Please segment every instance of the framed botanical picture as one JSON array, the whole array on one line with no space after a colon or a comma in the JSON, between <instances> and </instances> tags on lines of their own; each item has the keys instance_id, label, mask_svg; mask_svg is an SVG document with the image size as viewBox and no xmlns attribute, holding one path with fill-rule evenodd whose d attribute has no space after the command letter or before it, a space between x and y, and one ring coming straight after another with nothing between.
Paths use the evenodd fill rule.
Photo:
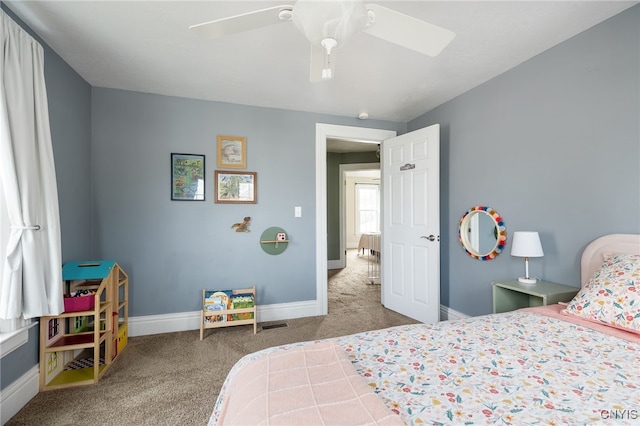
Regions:
<instances>
[{"instance_id":1,"label":"framed botanical picture","mask_svg":"<svg viewBox=\"0 0 640 426\"><path fill-rule=\"evenodd\" d=\"M225 171L215 170L215 203L257 204L257 172L247 172Z\"/></svg>"},{"instance_id":2,"label":"framed botanical picture","mask_svg":"<svg viewBox=\"0 0 640 426\"><path fill-rule=\"evenodd\" d=\"M186 201L201 201L205 200L205 155L171 153L171 200Z\"/></svg>"},{"instance_id":3,"label":"framed botanical picture","mask_svg":"<svg viewBox=\"0 0 640 426\"><path fill-rule=\"evenodd\" d=\"M219 168L246 168L246 137L219 135L217 138L217 164Z\"/></svg>"}]
</instances>

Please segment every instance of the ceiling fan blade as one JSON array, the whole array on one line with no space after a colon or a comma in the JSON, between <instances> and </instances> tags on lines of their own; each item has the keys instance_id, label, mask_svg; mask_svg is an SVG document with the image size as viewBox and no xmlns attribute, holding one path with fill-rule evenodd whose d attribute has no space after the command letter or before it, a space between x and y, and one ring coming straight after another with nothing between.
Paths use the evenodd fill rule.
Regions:
<instances>
[{"instance_id":1,"label":"ceiling fan blade","mask_svg":"<svg viewBox=\"0 0 640 426\"><path fill-rule=\"evenodd\" d=\"M292 6L285 5L281 5L238 15L190 26L189 28L200 35L213 38L220 38L228 35L287 21L288 20L280 17L280 12L284 10L292 11Z\"/></svg>"},{"instance_id":2,"label":"ceiling fan blade","mask_svg":"<svg viewBox=\"0 0 640 426\"><path fill-rule=\"evenodd\" d=\"M384 40L429 56L436 56L455 38L455 33L451 31L401 13L375 4L367 4L367 9L373 11L375 15L375 22L363 31L369 34Z\"/></svg>"}]
</instances>

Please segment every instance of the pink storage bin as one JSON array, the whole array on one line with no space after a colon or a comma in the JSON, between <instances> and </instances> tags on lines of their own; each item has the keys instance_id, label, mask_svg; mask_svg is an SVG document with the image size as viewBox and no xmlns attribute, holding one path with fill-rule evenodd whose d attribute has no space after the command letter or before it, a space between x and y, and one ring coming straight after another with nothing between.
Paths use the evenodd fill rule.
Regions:
<instances>
[{"instance_id":1,"label":"pink storage bin","mask_svg":"<svg viewBox=\"0 0 640 426\"><path fill-rule=\"evenodd\" d=\"M64 297L64 306L65 312L74 312L92 310L95 305L95 295L89 295L88 296L74 297Z\"/></svg>"}]
</instances>

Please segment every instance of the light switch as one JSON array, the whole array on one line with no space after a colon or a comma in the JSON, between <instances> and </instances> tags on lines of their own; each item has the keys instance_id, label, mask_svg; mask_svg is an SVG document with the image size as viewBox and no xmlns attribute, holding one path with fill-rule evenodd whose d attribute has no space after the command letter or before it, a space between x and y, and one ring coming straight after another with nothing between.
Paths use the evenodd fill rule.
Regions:
<instances>
[{"instance_id":1,"label":"light switch","mask_svg":"<svg viewBox=\"0 0 640 426\"><path fill-rule=\"evenodd\" d=\"M301 206L295 206L295 210L294 215L296 217L301 217L302 215Z\"/></svg>"}]
</instances>

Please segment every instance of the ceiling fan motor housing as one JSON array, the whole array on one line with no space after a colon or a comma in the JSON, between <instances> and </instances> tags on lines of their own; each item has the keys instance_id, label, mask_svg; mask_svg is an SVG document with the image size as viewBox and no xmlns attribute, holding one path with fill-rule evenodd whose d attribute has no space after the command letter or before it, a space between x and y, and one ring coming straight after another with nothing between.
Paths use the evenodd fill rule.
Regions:
<instances>
[{"instance_id":1,"label":"ceiling fan motor housing","mask_svg":"<svg viewBox=\"0 0 640 426\"><path fill-rule=\"evenodd\" d=\"M306 37L311 43L317 46L322 46L322 40L329 38L335 40L338 48L343 46L348 39L356 33L365 29L369 20L367 9L362 1L332 1L298 0L293 7L293 23Z\"/></svg>"}]
</instances>

